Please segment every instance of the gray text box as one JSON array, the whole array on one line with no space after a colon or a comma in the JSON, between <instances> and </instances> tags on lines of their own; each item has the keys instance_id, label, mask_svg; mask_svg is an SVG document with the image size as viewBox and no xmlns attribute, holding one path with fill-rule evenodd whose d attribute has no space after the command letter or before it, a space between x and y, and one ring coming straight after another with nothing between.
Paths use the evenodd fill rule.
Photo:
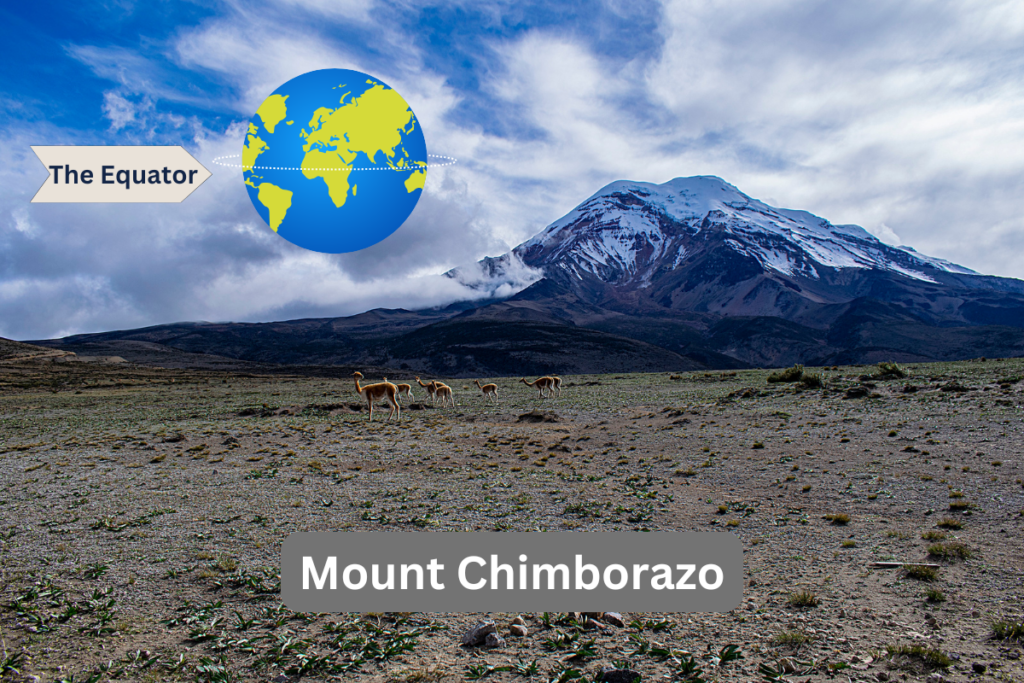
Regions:
<instances>
[{"instance_id":1,"label":"gray text box","mask_svg":"<svg viewBox=\"0 0 1024 683\"><path fill-rule=\"evenodd\" d=\"M742 601L743 561L741 541L731 533L663 532L548 532L544 533L454 532L347 532L325 533L291 533L282 547L282 599L291 610L313 612L477 612L504 611L521 612L609 610L640 612L694 612L729 611Z\"/></svg>"}]
</instances>

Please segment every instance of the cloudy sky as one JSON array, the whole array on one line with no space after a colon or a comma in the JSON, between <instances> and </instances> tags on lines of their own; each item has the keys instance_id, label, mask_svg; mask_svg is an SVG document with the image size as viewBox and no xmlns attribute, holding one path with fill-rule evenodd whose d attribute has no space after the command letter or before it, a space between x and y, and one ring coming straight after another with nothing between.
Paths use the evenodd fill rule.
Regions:
<instances>
[{"instance_id":1,"label":"cloudy sky","mask_svg":"<svg viewBox=\"0 0 1024 683\"><path fill-rule=\"evenodd\" d=\"M110 0L92 3L5 3L0 13L4 69L0 70L0 337L36 339L186 320L249 321L352 314L378 306L411 308L438 305L468 295L438 272L502 252L535 234L608 182L624 179L661 183L677 176L717 175L770 205L808 210L837 223L857 223L887 242L905 244L985 273L1024 278L1024 4L1014 0L860 0L854 4L828 0L536 1L311 0L196 2ZM458 157L457 166L430 171L422 199L407 223L386 241L361 252L333 257L307 252L276 236L255 213L238 172L211 164L214 156L240 153L245 124L266 96L298 74L320 68L350 68L370 73L395 87L416 111L431 152ZM29 145L182 144L215 174L181 205L29 204L47 174Z\"/></svg>"}]
</instances>

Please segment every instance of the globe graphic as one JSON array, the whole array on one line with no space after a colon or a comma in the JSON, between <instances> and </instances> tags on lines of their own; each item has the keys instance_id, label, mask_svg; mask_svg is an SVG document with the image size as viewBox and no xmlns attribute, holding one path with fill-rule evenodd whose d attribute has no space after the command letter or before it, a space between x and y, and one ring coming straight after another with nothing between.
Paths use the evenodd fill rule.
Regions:
<instances>
[{"instance_id":1,"label":"globe graphic","mask_svg":"<svg viewBox=\"0 0 1024 683\"><path fill-rule=\"evenodd\" d=\"M285 83L263 102L249 124L242 155L243 174L248 194L258 213L278 235L303 248L324 253L352 252L378 243L399 228L416 206L426 179L427 157L424 137L414 113L398 92L372 76L354 70L328 69L306 73Z\"/></svg>"}]
</instances>

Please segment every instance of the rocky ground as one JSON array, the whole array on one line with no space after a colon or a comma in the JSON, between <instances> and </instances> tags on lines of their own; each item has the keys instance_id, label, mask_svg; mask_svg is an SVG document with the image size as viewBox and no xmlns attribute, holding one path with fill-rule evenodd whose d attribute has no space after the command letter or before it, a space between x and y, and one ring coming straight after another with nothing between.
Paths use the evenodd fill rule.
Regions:
<instances>
[{"instance_id":1,"label":"rocky ground","mask_svg":"<svg viewBox=\"0 0 1024 683\"><path fill-rule=\"evenodd\" d=\"M564 377L562 396L547 400L512 379L497 379L500 401L492 406L465 380L452 380L458 407L432 409L421 388L399 424L368 423L349 382L333 379L144 368L126 363L7 358L0 367L0 679L12 681L459 680L595 680L603 666L636 671L646 680L769 681L1024 680L1024 612L1023 361L1019 359L908 366L908 378L877 377L876 366L827 368L801 382L768 382L768 371ZM280 545L290 531L488 531L691 530L733 532L744 544L746 583L742 607L723 614L623 614L621 627L596 614L523 614L521 628L511 629L515 614L299 614L282 607L278 593ZM492 620L505 641L503 648L462 647L461 636L481 620ZM919 563L904 569L872 567L875 562ZM546 418L521 418L538 407Z\"/></svg>"}]
</instances>

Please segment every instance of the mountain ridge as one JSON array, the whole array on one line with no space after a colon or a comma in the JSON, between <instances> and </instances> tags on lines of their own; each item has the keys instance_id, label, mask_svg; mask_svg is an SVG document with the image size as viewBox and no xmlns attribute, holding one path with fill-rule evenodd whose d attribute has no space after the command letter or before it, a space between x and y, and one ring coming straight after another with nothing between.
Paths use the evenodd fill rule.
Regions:
<instances>
[{"instance_id":1,"label":"mountain ridge","mask_svg":"<svg viewBox=\"0 0 1024 683\"><path fill-rule=\"evenodd\" d=\"M458 376L561 372L623 371L632 365L654 371L849 362L956 360L972 356L1024 356L1024 281L984 275L954 263L883 243L859 226L833 224L806 211L773 208L714 176L697 176L656 184L622 180L610 183L529 240L502 255L450 270L445 274L475 291L481 299L429 310L375 309L356 316L264 323L189 323L36 342L68 349L87 341L140 340L263 363L332 364L362 363ZM587 342L568 355L562 347L585 337Z\"/></svg>"}]
</instances>

